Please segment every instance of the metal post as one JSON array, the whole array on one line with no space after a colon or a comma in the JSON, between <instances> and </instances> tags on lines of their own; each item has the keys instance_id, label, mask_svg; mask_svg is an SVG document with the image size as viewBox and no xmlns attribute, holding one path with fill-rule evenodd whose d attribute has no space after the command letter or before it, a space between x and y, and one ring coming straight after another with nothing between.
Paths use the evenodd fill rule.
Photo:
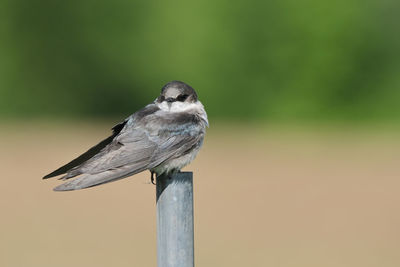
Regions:
<instances>
[{"instance_id":1,"label":"metal post","mask_svg":"<svg viewBox=\"0 0 400 267\"><path fill-rule=\"evenodd\" d=\"M157 193L157 257L158 267L194 267L194 244L193 221L193 172L182 172L174 174L170 177L164 176L157 177L156 189Z\"/></svg>"}]
</instances>

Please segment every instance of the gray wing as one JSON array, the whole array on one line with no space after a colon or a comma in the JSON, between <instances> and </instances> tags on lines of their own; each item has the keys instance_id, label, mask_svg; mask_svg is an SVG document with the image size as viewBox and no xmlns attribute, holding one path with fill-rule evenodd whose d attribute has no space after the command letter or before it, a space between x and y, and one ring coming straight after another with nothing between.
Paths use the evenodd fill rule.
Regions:
<instances>
[{"instance_id":1,"label":"gray wing","mask_svg":"<svg viewBox=\"0 0 400 267\"><path fill-rule=\"evenodd\" d=\"M188 152L197 144L202 141L204 134L204 127L199 118L195 115L186 114L174 115L169 114L168 118L162 117L159 112L146 116L134 115L126 124L117 137L115 137L111 143L104 148L97 154L81 165L70 170L62 179L68 179L80 175L82 175L55 188L56 191L75 190L94 186L118 180L155 167L170 159L180 156Z\"/></svg>"},{"instance_id":2,"label":"gray wing","mask_svg":"<svg viewBox=\"0 0 400 267\"><path fill-rule=\"evenodd\" d=\"M75 159L43 177L43 179L51 178L52 177L67 173L67 172L76 167L82 164L97 154L108 145L112 142L115 137L119 134L124 127L127 121L126 119L125 121L119 124L118 124L112 128L113 132L113 134L109 137L105 139L95 146L91 148L87 151Z\"/></svg>"}]
</instances>

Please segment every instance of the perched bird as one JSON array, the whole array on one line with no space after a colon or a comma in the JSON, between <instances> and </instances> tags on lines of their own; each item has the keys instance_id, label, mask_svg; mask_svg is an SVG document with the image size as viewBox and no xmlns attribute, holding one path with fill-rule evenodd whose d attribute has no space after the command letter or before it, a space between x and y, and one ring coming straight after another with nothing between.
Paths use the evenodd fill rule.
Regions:
<instances>
[{"instance_id":1,"label":"perched bird","mask_svg":"<svg viewBox=\"0 0 400 267\"><path fill-rule=\"evenodd\" d=\"M66 191L87 188L114 181L139 173L146 170L150 170L152 183L155 175L165 174L169 175L178 172L195 158L202 145L208 121L206 112L194 89L185 83L178 81L173 81L168 83L162 88L160 96L152 103L146 106L112 128L113 134L77 158L44 177L44 179L64 174L59 180L66 180L77 177L54 188L55 191Z\"/></svg>"}]
</instances>

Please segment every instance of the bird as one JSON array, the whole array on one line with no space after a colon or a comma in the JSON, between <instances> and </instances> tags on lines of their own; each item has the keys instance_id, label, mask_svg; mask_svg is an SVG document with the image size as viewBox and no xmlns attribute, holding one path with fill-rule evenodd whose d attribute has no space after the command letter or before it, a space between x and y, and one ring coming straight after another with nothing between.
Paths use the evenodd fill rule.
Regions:
<instances>
[{"instance_id":1,"label":"bird","mask_svg":"<svg viewBox=\"0 0 400 267\"><path fill-rule=\"evenodd\" d=\"M154 185L154 174L157 178L162 175L170 176L178 172L195 158L203 144L206 129L209 125L207 114L203 105L199 100L196 91L189 85L180 81L171 81L163 86L160 94L153 102L131 115L123 121L112 128L112 135L100 142L78 157L61 167L43 177L43 179L64 175L58 179L66 182L54 188L54 191L69 191L92 187L115 181L149 170L151 174L151 181Z\"/></svg>"}]
</instances>

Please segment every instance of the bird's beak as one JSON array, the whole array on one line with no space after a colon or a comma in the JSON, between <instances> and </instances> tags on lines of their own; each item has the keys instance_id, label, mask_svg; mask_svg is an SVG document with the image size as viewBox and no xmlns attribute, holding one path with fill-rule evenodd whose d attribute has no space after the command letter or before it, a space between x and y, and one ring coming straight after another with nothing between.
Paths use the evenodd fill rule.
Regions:
<instances>
[{"instance_id":1,"label":"bird's beak","mask_svg":"<svg viewBox=\"0 0 400 267\"><path fill-rule=\"evenodd\" d=\"M166 98L165 101L166 101L169 108L171 108L172 103L176 100L175 99L170 97L171 98Z\"/></svg>"}]
</instances>

